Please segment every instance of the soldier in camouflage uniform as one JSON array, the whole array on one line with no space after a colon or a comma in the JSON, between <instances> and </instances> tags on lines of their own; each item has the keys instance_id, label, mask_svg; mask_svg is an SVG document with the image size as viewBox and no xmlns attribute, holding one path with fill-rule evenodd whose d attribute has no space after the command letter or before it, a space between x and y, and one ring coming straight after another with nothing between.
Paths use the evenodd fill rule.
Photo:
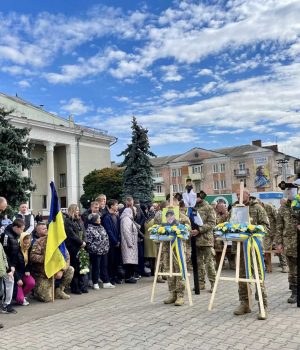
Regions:
<instances>
[{"instance_id":1,"label":"soldier in camouflage uniform","mask_svg":"<svg viewBox=\"0 0 300 350\"><path fill-rule=\"evenodd\" d=\"M229 220L229 214L227 210L226 204L223 202L218 202L216 206L216 223L217 225L221 223L228 222ZM226 255L227 258L229 263L229 267L231 270L235 270L235 255L232 251L232 242L229 241L228 243ZM215 250L218 249L218 250L223 249L223 242L220 240L215 240ZM216 266L217 270L218 268L222 253L220 252L216 252Z\"/></svg>"},{"instance_id":2,"label":"soldier in camouflage uniform","mask_svg":"<svg viewBox=\"0 0 300 350\"><path fill-rule=\"evenodd\" d=\"M270 231L266 233L265 237L264 238L264 250L267 251L271 251L272 249L273 243L276 233L276 228L277 212L276 208L272 205L268 203L264 203L260 201L259 202L263 207L265 209L269 219L270 225ZM280 264L283 273L288 273L287 262L285 255L282 253L278 253Z\"/></svg>"},{"instance_id":3,"label":"soldier in camouflage uniform","mask_svg":"<svg viewBox=\"0 0 300 350\"><path fill-rule=\"evenodd\" d=\"M30 258L32 265L31 271L36 283L35 285L34 294L36 298L44 302L50 302L52 299L52 278L48 279L45 273L44 264L46 251L47 237L47 228L45 224L39 223L36 229L37 233L40 238L35 241L32 247ZM68 299L71 297L64 292L65 288L70 284L73 277L74 272L74 268L70 264L70 257L67 251L67 259L65 268L58 272L54 276L55 280L58 281L59 285L55 290L55 299Z\"/></svg>"},{"instance_id":4,"label":"soldier in camouflage uniform","mask_svg":"<svg viewBox=\"0 0 300 350\"><path fill-rule=\"evenodd\" d=\"M249 207L250 224L255 225L260 225L264 226L266 230L269 230L269 220L267 214L265 210L258 202L256 198L250 198L250 194L248 190L244 188L243 197L243 204ZM234 312L235 315L242 315L246 313L250 313L252 311L249 307L248 295L247 288L247 284L244 282L239 282L239 288L238 292L239 294L240 306L235 309ZM267 306L268 308L266 288L263 281L260 286L261 286L263 302L264 306L266 310L264 318L259 309L258 320L265 320L267 317ZM244 254L242 252L240 259L240 278L246 278L245 262L244 258ZM262 278L259 268L259 276L261 280ZM255 295L257 301L258 297L257 291Z\"/></svg>"},{"instance_id":5,"label":"soldier in camouflage uniform","mask_svg":"<svg viewBox=\"0 0 300 350\"><path fill-rule=\"evenodd\" d=\"M170 296L166 299L164 301L165 304L170 304L174 303L176 306L180 306L184 304L185 281L183 281L181 276L174 276L172 277L168 277L168 285ZM170 253L169 242L164 242L162 252L162 266L165 271L169 270L170 262ZM191 251L190 240L186 241L182 240L182 246L185 253L186 259L186 264L188 264L191 256ZM190 225L190 221L187 216L180 212L179 215L179 222L182 224L186 224ZM157 224L162 224L162 212L156 214L154 222ZM173 258L173 272L180 272L179 266L175 258ZM174 198L173 206L178 206L178 201Z\"/></svg>"},{"instance_id":6,"label":"soldier in camouflage uniform","mask_svg":"<svg viewBox=\"0 0 300 350\"><path fill-rule=\"evenodd\" d=\"M277 249L284 252L286 256L289 270L289 280L290 288L292 291L292 295L288 299L288 303L297 303L297 227L298 221L294 211L291 207L291 202L292 201L288 200L285 207L281 207L278 211L277 220L277 229L276 233L275 242L278 244Z\"/></svg>"},{"instance_id":7,"label":"soldier in camouflage uniform","mask_svg":"<svg viewBox=\"0 0 300 350\"><path fill-rule=\"evenodd\" d=\"M205 282L206 270L211 286L210 292L212 291L215 281L216 276L215 261L214 238L213 230L216 225L216 216L215 211L204 199L206 195L202 190L201 195L197 197L197 202L196 207L199 214L203 221L203 225L191 231L192 235L196 236L197 257L198 271L198 276L201 290L205 289Z\"/></svg>"}]
</instances>

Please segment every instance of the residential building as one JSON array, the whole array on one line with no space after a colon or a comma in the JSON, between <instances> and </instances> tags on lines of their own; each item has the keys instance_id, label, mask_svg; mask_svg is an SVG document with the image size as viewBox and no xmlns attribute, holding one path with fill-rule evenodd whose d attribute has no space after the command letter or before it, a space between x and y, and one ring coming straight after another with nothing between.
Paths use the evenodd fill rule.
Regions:
<instances>
[{"instance_id":1,"label":"residential building","mask_svg":"<svg viewBox=\"0 0 300 350\"><path fill-rule=\"evenodd\" d=\"M241 180L245 186L252 192L278 191L278 183L288 176L293 174L294 163L297 159L278 151L277 145L267 146L262 146L261 141L257 140L250 145L244 145L212 150L207 150L200 148L194 148L182 154L178 155L154 158L151 161L154 168L153 173L153 177L156 185L158 185L154 198L158 200L170 192L170 186L173 185L173 192L183 192L185 187L186 179L189 178L193 181L194 189L198 192L202 190L209 194L214 195L238 192Z\"/></svg>"}]
</instances>

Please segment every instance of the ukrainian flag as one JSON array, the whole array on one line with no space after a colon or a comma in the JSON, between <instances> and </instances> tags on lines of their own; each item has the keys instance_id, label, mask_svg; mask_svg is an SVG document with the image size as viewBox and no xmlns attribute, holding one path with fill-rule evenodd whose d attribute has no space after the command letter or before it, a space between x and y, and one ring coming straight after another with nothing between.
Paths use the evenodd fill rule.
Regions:
<instances>
[{"instance_id":1,"label":"ukrainian flag","mask_svg":"<svg viewBox=\"0 0 300 350\"><path fill-rule=\"evenodd\" d=\"M66 263L66 249L64 241L65 241L66 237L62 212L60 211L60 207L57 194L54 183L52 182L50 183L51 191L51 202L48 232L48 235L46 247L45 264L44 262L46 276L50 278L65 267Z\"/></svg>"}]
</instances>

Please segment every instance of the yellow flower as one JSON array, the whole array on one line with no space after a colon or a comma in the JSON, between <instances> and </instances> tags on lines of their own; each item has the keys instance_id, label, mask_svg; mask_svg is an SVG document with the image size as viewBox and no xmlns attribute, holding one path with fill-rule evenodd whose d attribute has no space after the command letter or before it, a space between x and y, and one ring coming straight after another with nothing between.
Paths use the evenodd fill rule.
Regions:
<instances>
[{"instance_id":1,"label":"yellow flower","mask_svg":"<svg viewBox=\"0 0 300 350\"><path fill-rule=\"evenodd\" d=\"M222 230L224 232L228 231L227 230L227 227L223 227Z\"/></svg>"},{"instance_id":2,"label":"yellow flower","mask_svg":"<svg viewBox=\"0 0 300 350\"><path fill-rule=\"evenodd\" d=\"M221 223L216 226L219 228L223 228L225 223Z\"/></svg>"},{"instance_id":3,"label":"yellow flower","mask_svg":"<svg viewBox=\"0 0 300 350\"><path fill-rule=\"evenodd\" d=\"M177 227L176 225L173 225L171 228L172 231L176 231Z\"/></svg>"},{"instance_id":4,"label":"yellow flower","mask_svg":"<svg viewBox=\"0 0 300 350\"><path fill-rule=\"evenodd\" d=\"M180 234L181 231L178 229L175 230L175 231L177 235Z\"/></svg>"},{"instance_id":5,"label":"yellow flower","mask_svg":"<svg viewBox=\"0 0 300 350\"><path fill-rule=\"evenodd\" d=\"M158 233L160 233L164 234L166 231L164 227L160 227L158 230Z\"/></svg>"},{"instance_id":6,"label":"yellow flower","mask_svg":"<svg viewBox=\"0 0 300 350\"><path fill-rule=\"evenodd\" d=\"M240 225L238 224L233 224L232 228L233 226L233 230L234 228L235 230L239 228Z\"/></svg>"},{"instance_id":7,"label":"yellow flower","mask_svg":"<svg viewBox=\"0 0 300 350\"><path fill-rule=\"evenodd\" d=\"M251 231L254 231L255 229L255 225L248 225L248 229Z\"/></svg>"}]
</instances>

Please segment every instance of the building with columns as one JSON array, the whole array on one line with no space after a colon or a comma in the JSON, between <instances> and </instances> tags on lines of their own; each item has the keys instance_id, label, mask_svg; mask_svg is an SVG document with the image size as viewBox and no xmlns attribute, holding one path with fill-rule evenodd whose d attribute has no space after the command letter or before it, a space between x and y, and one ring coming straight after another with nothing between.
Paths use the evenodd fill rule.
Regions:
<instances>
[{"instance_id":1,"label":"building with columns","mask_svg":"<svg viewBox=\"0 0 300 350\"><path fill-rule=\"evenodd\" d=\"M105 131L75 124L72 118L66 119L45 111L41 106L35 106L17 97L11 97L4 94L0 93L0 106L13 111L9 117L10 123L20 128L25 127L30 128L30 139L34 146L31 157L42 158L41 163L32 167L29 174L26 170L23 175L29 175L36 187L35 191L31 193L30 202L30 208L35 211L43 211L46 216L50 203L50 182L54 180L62 208L66 207L72 203L79 203L79 199L83 191L82 187L83 179L87 174L93 170L111 166L110 150L110 146L118 140L114 137L109 135Z\"/></svg>"}]
</instances>

